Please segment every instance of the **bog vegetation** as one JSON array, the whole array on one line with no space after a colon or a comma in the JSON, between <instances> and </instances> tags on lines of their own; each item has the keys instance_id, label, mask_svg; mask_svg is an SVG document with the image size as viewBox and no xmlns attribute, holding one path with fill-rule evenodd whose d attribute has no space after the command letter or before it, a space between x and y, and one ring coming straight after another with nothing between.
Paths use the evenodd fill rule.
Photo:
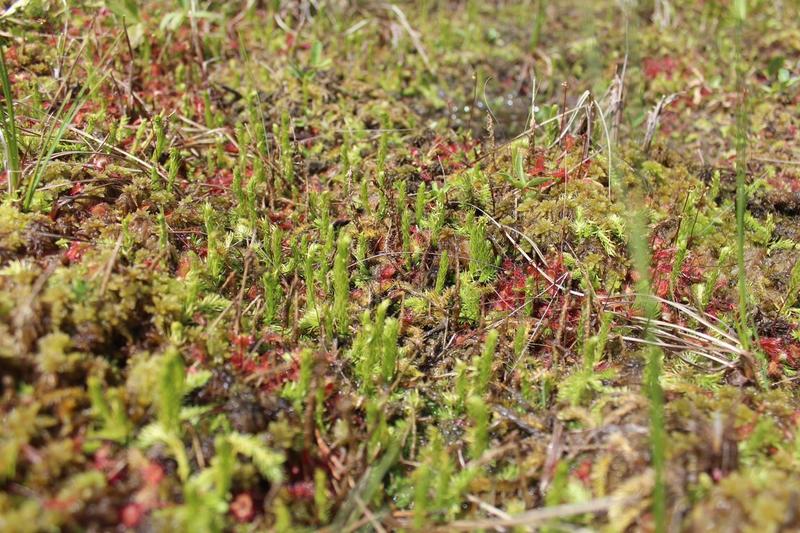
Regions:
<instances>
[{"instance_id":1,"label":"bog vegetation","mask_svg":"<svg viewBox=\"0 0 800 533\"><path fill-rule=\"evenodd\" d=\"M0 138L3 166L0 212L0 530L283 531L530 531L774 531L800 528L800 415L796 380L800 366L800 38L798 2L783 0L502 1L436 0L391 3L331 0L218 1L4 1L0 21Z\"/></svg>"}]
</instances>

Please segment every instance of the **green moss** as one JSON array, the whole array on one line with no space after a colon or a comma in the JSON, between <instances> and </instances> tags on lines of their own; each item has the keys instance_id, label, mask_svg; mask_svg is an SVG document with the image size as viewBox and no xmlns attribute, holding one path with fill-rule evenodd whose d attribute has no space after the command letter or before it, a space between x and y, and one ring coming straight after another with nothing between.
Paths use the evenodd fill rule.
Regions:
<instances>
[{"instance_id":1,"label":"green moss","mask_svg":"<svg viewBox=\"0 0 800 533\"><path fill-rule=\"evenodd\" d=\"M797 48L797 6L786 2L748 2L746 19L719 2L658 2L632 7L607 0L556 3L404 2L374 13L334 3L257 2L244 10L218 2L196 11L153 2L147 14L112 2L110 16L91 21L92 10L79 1L69 12L69 28L98 30L82 49L48 33L64 25L63 13L18 1L0 21L15 112L28 213L11 195L0 201L0 357L4 367L0 407L7 430L0 439L0 529L114 529L139 510L137 528L217 530L396 529L448 529L450 520L493 520L546 506L636 497L622 507L534 525L546 529L715 528L790 529L791 482L800 470L796 432L798 351L796 171L792 165L798 89L790 60ZM734 158L743 138L733 112L744 86L750 96L748 160L738 165L748 203L743 218L745 269L733 268L736 234ZM642 363L639 291L648 290L714 315L706 321L681 308L650 302L652 340L671 345ZM731 349L738 273L744 272L748 324L760 337L753 355ZM108 74L83 106L65 106L69 127L48 141L59 105ZM680 94L663 110L647 154L642 147L649 112L663 94ZM105 32L124 17L131 43ZM623 108L615 111L615 73L624 81ZM647 407L664 388L664 415ZM708 356L731 358L735 364L719 370ZM755 388L760 351L768 372Z\"/></svg>"}]
</instances>

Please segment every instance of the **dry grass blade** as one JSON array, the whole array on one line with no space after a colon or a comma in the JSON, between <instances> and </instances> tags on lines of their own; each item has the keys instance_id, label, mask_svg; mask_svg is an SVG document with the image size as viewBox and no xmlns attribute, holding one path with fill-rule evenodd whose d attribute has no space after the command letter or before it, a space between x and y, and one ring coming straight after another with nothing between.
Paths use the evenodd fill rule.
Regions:
<instances>
[{"instance_id":1,"label":"dry grass blade","mask_svg":"<svg viewBox=\"0 0 800 533\"><path fill-rule=\"evenodd\" d=\"M399 22L408 35L417 51L422 59L426 67L431 74L436 75L435 70L430 61L417 31L412 28L404 12L399 7L394 4L388 4L384 6L393 12L397 17Z\"/></svg>"},{"instance_id":2,"label":"dry grass blade","mask_svg":"<svg viewBox=\"0 0 800 533\"><path fill-rule=\"evenodd\" d=\"M562 117L565 118L569 113L569 119L558 137L551 143L551 147L558 145L570 131L575 120L581 110L588 110L592 108L592 103L586 104L586 100L590 100L591 95L590 91L587 90L582 93L573 109L562 113Z\"/></svg>"},{"instance_id":3,"label":"dry grass blade","mask_svg":"<svg viewBox=\"0 0 800 533\"><path fill-rule=\"evenodd\" d=\"M144 170L149 171L154 168L158 174L162 179L167 180L167 176L161 168L130 153L115 146L106 143L106 141L99 139L84 131L74 126L69 126L68 129L86 141L90 141L97 144L96 152L100 152L102 148L108 148L114 153L137 164Z\"/></svg>"},{"instance_id":4,"label":"dry grass blade","mask_svg":"<svg viewBox=\"0 0 800 533\"><path fill-rule=\"evenodd\" d=\"M536 509L508 518L501 518L481 520L472 520L454 521L439 529L439 531L471 531L491 528L525 526L537 526L549 521L567 518L588 513L604 513L615 506L633 503L638 498L625 498L605 497L582 503L561 505Z\"/></svg>"}]
</instances>

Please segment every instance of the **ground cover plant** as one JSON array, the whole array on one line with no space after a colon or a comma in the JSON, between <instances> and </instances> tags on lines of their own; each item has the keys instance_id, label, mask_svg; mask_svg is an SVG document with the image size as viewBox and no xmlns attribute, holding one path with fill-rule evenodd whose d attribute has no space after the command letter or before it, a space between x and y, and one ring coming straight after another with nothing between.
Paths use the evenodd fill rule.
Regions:
<instances>
[{"instance_id":1,"label":"ground cover plant","mask_svg":"<svg viewBox=\"0 0 800 533\"><path fill-rule=\"evenodd\" d=\"M0 138L3 166L0 212L0 531L277 531L775 531L800 529L800 401L800 149L800 5L792 0L575 0L378 2L327 0L221 2L217 1L4 1L0 18Z\"/></svg>"}]
</instances>

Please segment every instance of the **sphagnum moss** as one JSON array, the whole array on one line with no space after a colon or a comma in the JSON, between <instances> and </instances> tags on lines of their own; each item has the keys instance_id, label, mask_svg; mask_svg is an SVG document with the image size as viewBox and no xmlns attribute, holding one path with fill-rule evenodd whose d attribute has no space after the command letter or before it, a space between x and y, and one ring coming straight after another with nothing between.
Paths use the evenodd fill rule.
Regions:
<instances>
[{"instance_id":1,"label":"sphagnum moss","mask_svg":"<svg viewBox=\"0 0 800 533\"><path fill-rule=\"evenodd\" d=\"M16 2L0 16L4 192L0 202L0 413L0 530L114 529L226 530L583 528L592 529L797 529L790 480L799 474L796 378L799 362L797 172L793 142L798 129L796 53L798 6L791 2L660 2L635 9L615 2L402 2L383 7L332 2L196 3L177 8L156 0L138 6L71 4L68 12L41 2ZM671 94L647 140L643 116Z\"/></svg>"}]
</instances>

